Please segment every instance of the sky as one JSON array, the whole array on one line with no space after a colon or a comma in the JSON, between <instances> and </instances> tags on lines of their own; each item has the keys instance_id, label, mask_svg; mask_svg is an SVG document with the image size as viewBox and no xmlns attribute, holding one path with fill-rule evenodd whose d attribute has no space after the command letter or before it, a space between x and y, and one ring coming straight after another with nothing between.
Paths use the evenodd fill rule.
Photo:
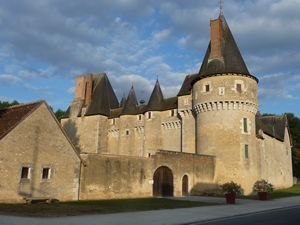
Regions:
<instances>
[{"instance_id":1,"label":"sky","mask_svg":"<svg viewBox=\"0 0 300 225\"><path fill-rule=\"evenodd\" d=\"M91 0L87 1L79 0L0 0L0 101L16 100L23 103L44 99L55 109L66 109L74 97L75 77L82 74L106 72L119 99L127 94L133 83L138 99L148 99L158 77L165 97L176 96L186 75L198 72L210 39L209 20L219 16L219 0ZM249 71L259 79L259 102L260 112L281 114L288 111L300 116L300 30L300 0L224 0L223 9L224 15L238 45Z\"/></svg>"}]
</instances>

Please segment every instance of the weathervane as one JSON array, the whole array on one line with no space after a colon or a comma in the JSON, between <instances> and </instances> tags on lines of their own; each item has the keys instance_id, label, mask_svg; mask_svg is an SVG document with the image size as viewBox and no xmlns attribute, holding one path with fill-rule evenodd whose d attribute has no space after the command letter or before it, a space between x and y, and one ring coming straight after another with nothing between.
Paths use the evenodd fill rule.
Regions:
<instances>
[{"instance_id":1,"label":"weathervane","mask_svg":"<svg viewBox=\"0 0 300 225\"><path fill-rule=\"evenodd\" d=\"M220 8L220 15L223 15L223 4L224 4L223 0L219 0Z\"/></svg>"}]
</instances>

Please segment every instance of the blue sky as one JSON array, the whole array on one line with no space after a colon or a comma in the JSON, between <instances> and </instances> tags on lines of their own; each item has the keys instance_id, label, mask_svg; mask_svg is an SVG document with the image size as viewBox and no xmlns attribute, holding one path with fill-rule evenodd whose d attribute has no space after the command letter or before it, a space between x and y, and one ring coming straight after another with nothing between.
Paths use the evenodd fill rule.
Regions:
<instances>
[{"instance_id":1,"label":"blue sky","mask_svg":"<svg viewBox=\"0 0 300 225\"><path fill-rule=\"evenodd\" d=\"M91 72L106 72L118 97L126 96L132 83L134 84L138 97L147 99L153 88L156 78L159 78L165 97L176 96L185 75L199 71L209 40L209 20L218 16L219 10L218 0L94 0L85 1L79 0L25 0L0 0L0 100L17 100L21 102L27 102L44 99L55 109L59 108L66 109L73 97L75 76ZM300 78L300 0L224 0L224 14L250 72L259 78L259 91L260 111L264 113L277 113L292 112L300 116L299 98Z\"/></svg>"}]
</instances>

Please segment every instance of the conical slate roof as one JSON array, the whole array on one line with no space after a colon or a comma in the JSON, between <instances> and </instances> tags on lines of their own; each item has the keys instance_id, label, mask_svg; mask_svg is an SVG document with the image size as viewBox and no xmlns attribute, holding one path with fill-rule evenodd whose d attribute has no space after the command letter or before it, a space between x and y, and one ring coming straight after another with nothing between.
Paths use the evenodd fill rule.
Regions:
<instances>
[{"instance_id":1,"label":"conical slate roof","mask_svg":"<svg viewBox=\"0 0 300 225\"><path fill-rule=\"evenodd\" d=\"M162 91L158 80L157 80L151 95L148 102L146 109L148 111L157 111L162 110L163 106L163 103L164 99Z\"/></svg>"},{"instance_id":2,"label":"conical slate roof","mask_svg":"<svg viewBox=\"0 0 300 225\"><path fill-rule=\"evenodd\" d=\"M119 107L124 107L126 99L127 98L123 97L122 98L119 105L121 106Z\"/></svg>"},{"instance_id":3,"label":"conical slate roof","mask_svg":"<svg viewBox=\"0 0 300 225\"><path fill-rule=\"evenodd\" d=\"M221 27L222 31L221 38L221 50L222 58L221 60L216 58L210 58L211 52L211 41L209 44L201 67L199 73L201 77L206 77L211 75L229 73L235 73L244 75L248 75L254 78L249 72L236 43L224 16L220 15L218 19L221 21Z\"/></svg>"},{"instance_id":4,"label":"conical slate roof","mask_svg":"<svg viewBox=\"0 0 300 225\"><path fill-rule=\"evenodd\" d=\"M138 110L137 106L138 104L135 92L133 86L132 86L130 90L127 98L124 105L121 115L134 115L138 114Z\"/></svg>"},{"instance_id":5,"label":"conical slate roof","mask_svg":"<svg viewBox=\"0 0 300 225\"><path fill-rule=\"evenodd\" d=\"M119 107L119 103L117 98L109 81L106 74L104 73L102 74L93 74L92 100L89 106L88 107L85 115L94 115L99 114L101 115L110 116L111 109L117 108Z\"/></svg>"}]
</instances>

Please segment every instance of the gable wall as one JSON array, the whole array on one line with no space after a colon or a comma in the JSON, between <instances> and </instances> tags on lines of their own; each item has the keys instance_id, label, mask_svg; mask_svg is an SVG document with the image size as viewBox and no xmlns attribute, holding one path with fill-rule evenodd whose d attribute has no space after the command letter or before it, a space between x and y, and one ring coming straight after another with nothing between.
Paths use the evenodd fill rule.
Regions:
<instances>
[{"instance_id":1,"label":"gable wall","mask_svg":"<svg viewBox=\"0 0 300 225\"><path fill-rule=\"evenodd\" d=\"M260 153L261 160L260 161L261 178L264 179L273 184L275 188L285 188L289 187L293 185L292 168L292 161L290 141L287 128L285 128L285 138L284 143L266 134L262 134L264 139L257 139L257 143Z\"/></svg>"},{"instance_id":2,"label":"gable wall","mask_svg":"<svg viewBox=\"0 0 300 225\"><path fill-rule=\"evenodd\" d=\"M2 178L0 181L1 192L0 193L0 201L10 201L14 202L18 201L22 201L23 197L29 196L34 197L47 197L56 198L60 200L76 200L78 196L80 162L79 158L75 153L72 147L60 129L55 120L50 113L46 105L44 103L0 141L0 169ZM20 177L22 166L28 166L32 167L31 175L31 179L21 181ZM51 167L51 179L46 181L41 180L42 166Z\"/></svg>"}]
</instances>

